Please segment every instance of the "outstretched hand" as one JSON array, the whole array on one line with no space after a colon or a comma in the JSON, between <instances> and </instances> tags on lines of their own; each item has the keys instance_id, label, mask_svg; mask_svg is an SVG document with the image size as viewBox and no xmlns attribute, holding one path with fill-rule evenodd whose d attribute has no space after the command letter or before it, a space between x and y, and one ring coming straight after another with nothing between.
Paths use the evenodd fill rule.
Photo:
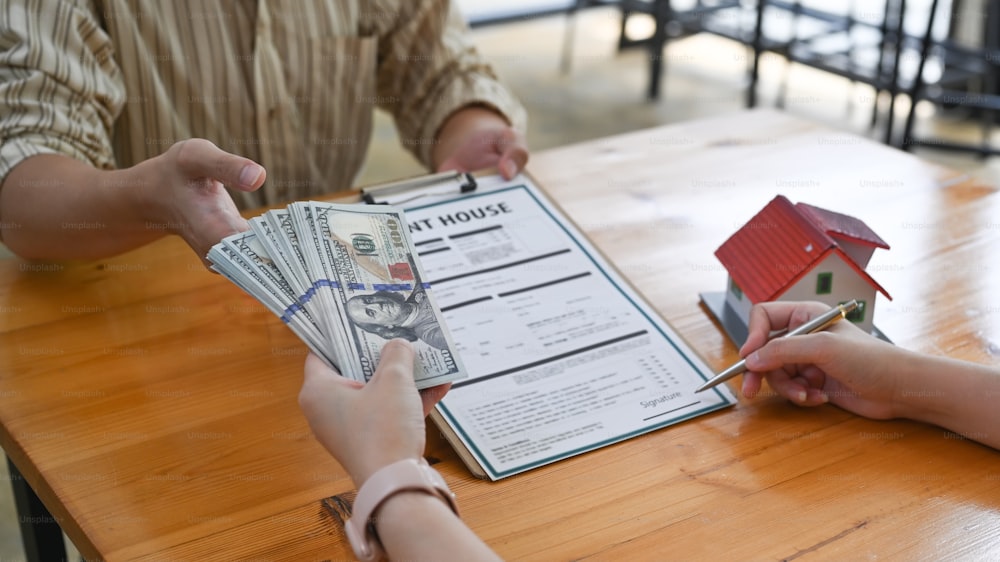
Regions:
<instances>
[{"instance_id":1,"label":"outstretched hand","mask_svg":"<svg viewBox=\"0 0 1000 562\"><path fill-rule=\"evenodd\" d=\"M157 227L181 236L204 262L210 248L226 236L248 230L249 224L239 213L225 185L244 191L253 191L261 187L266 177L264 168L251 160L225 152L206 139L188 139L174 144L164 153L137 165L145 168L144 177L156 179L149 184L147 207L152 210L153 222Z\"/></svg>"},{"instance_id":2,"label":"outstretched hand","mask_svg":"<svg viewBox=\"0 0 1000 562\"><path fill-rule=\"evenodd\" d=\"M745 358L748 371L743 377L742 392L748 399L758 393L765 377L772 389L780 395L801 406L815 406L829 402L857 414L874 419L896 418L897 380L891 365L905 352L864 332L849 322L838 322L824 331L811 334L768 340L770 331L786 328L793 329L828 310L830 306L820 303L773 302L756 305L751 309L748 338L739 353Z\"/></svg>"},{"instance_id":3,"label":"outstretched hand","mask_svg":"<svg viewBox=\"0 0 1000 562\"><path fill-rule=\"evenodd\" d=\"M377 470L395 461L422 456L425 444L425 416L449 389L451 385L443 385L418 392L413 379L414 353L411 345L405 340L393 339L384 346L376 372L367 385L345 378L325 365L317 356L310 354L305 362L305 380L299 396L299 403L317 439L341 464L359 487Z\"/></svg>"},{"instance_id":4,"label":"outstretched hand","mask_svg":"<svg viewBox=\"0 0 1000 562\"><path fill-rule=\"evenodd\" d=\"M512 128L508 124L500 115L488 109L477 107L468 107L459 110L450 116L441 128L433 154L435 166L437 172L452 170L467 172L493 167L497 168L505 179L511 179L523 169L528 159L528 150L523 136Z\"/></svg>"}]
</instances>

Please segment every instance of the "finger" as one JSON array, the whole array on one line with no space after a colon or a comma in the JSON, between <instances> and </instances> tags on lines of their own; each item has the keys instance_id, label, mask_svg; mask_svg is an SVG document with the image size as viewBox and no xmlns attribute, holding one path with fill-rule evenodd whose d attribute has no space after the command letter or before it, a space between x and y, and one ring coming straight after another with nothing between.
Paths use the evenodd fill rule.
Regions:
<instances>
[{"instance_id":1,"label":"finger","mask_svg":"<svg viewBox=\"0 0 1000 562\"><path fill-rule=\"evenodd\" d=\"M807 386L811 388L822 389L826 381L825 372L813 365L803 365L798 371L799 375Z\"/></svg>"},{"instance_id":2,"label":"finger","mask_svg":"<svg viewBox=\"0 0 1000 562\"><path fill-rule=\"evenodd\" d=\"M380 360L370 384L405 384L415 388L413 380L414 352L411 344L405 340L397 338L386 343L382 350Z\"/></svg>"},{"instance_id":3,"label":"finger","mask_svg":"<svg viewBox=\"0 0 1000 562\"><path fill-rule=\"evenodd\" d=\"M821 313L823 311L814 311L808 308L802 307L798 307L792 312L787 325L788 329L794 329L811 320L815 316Z\"/></svg>"},{"instance_id":4,"label":"finger","mask_svg":"<svg viewBox=\"0 0 1000 562\"><path fill-rule=\"evenodd\" d=\"M807 398L800 404L806 406L817 406L828 403L829 401L828 395L820 389L814 388L807 388Z\"/></svg>"},{"instance_id":5,"label":"finger","mask_svg":"<svg viewBox=\"0 0 1000 562\"><path fill-rule=\"evenodd\" d=\"M523 148L514 148L504 154L498 164L501 175L505 180L509 180L513 178L521 171L522 171L527 160L527 149Z\"/></svg>"},{"instance_id":6,"label":"finger","mask_svg":"<svg viewBox=\"0 0 1000 562\"><path fill-rule=\"evenodd\" d=\"M801 372L791 380L805 390L805 394L798 396L796 401L799 405L806 406L817 406L826 402L825 395L820 388L813 385L811 381Z\"/></svg>"},{"instance_id":7,"label":"finger","mask_svg":"<svg viewBox=\"0 0 1000 562\"><path fill-rule=\"evenodd\" d=\"M306 382L314 381L318 382L325 381L342 380L351 383L357 383L357 387L363 387L363 383L347 379L341 376L339 372L331 368L318 356L311 352L307 356L304 367L304 378Z\"/></svg>"},{"instance_id":8,"label":"finger","mask_svg":"<svg viewBox=\"0 0 1000 562\"><path fill-rule=\"evenodd\" d=\"M358 390L364 387L362 383L344 378L336 371L330 368L315 354L309 353L306 359L304 367L304 381L299 393L298 400L301 409L310 417L336 406L334 403L339 400L340 391L348 389Z\"/></svg>"},{"instance_id":9,"label":"finger","mask_svg":"<svg viewBox=\"0 0 1000 562\"><path fill-rule=\"evenodd\" d=\"M825 390L826 376L825 372L813 365L809 365L801 368L799 372L799 376L804 382L807 388L808 396L806 402L807 405L820 405L829 402L829 396Z\"/></svg>"},{"instance_id":10,"label":"finger","mask_svg":"<svg viewBox=\"0 0 1000 562\"><path fill-rule=\"evenodd\" d=\"M518 134L512 129L508 128L501 133L501 143L499 146L503 148L498 166L502 176L507 180L511 179L524 168L528 160L529 155L527 147Z\"/></svg>"},{"instance_id":11,"label":"finger","mask_svg":"<svg viewBox=\"0 0 1000 562\"><path fill-rule=\"evenodd\" d=\"M773 339L764 346L749 354L746 358L746 364L749 371L765 372L796 364L823 365L829 363L838 337L828 332L819 332L813 334L791 337Z\"/></svg>"},{"instance_id":12,"label":"finger","mask_svg":"<svg viewBox=\"0 0 1000 562\"><path fill-rule=\"evenodd\" d=\"M436 171L439 172L450 171L465 172L469 172L470 170L465 169L465 167L461 165L458 158L454 156L448 158L439 165Z\"/></svg>"},{"instance_id":13,"label":"finger","mask_svg":"<svg viewBox=\"0 0 1000 562\"><path fill-rule=\"evenodd\" d=\"M739 353L743 358L762 346L770 340L773 330L792 329L808 321L815 315L826 311L829 307L821 303L813 302L779 302L761 303L753 306L750 313L749 324L749 334Z\"/></svg>"},{"instance_id":14,"label":"finger","mask_svg":"<svg viewBox=\"0 0 1000 562\"><path fill-rule=\"evenodd\" d=\"M787 374L781 371L774 371L767 374L766 378L771 388L779 395L797 404L804 404L808 398L808 393L806 388L797 381L788 377Z\"/></svg>"},{"instance_id":15,"label":"finger","mask_svg":"<svg viewBox=\"0 0 1000 562\"><path fill-rule=\"evenodd\" d=\"M203 139L188 139L174 145L177 151L176 160L181 172L193 179L210 178L244 191L252 191L258 189L263 183L266 177L266 173L263 167L249 159L231 154L220 149L210 141Z\"/></svg>"},{"instance_id":16,"label":"finger","mask_svg":"<svg viewBox=\"0 0 1000 562\"><path fill-rule=\"evenodd\" d=\"M758 373L748 371L744 373L742 381L742 392L743 396L749 399L754 398L761 389L762 376Z\"/></svg>"},{"instance_id":17,"label":"finger","mask_svg":"<svg viewBox=\"0 0 1000 562\"><path fill-rule=\"evenodd\" d=\"M753 305L750 312L748 327L748 337L739 350L739 356L745 357L766 344L772 331L786 327L794 307L793 303L772 302Z\"/></svg>"},{"instance_id":18,"label":"finger","mask_svg":"<svg viewBox=\"0 0 1000 562\"><path fill-rule=\"evenodd\" d=\"M451 387L451 383L448 383L424 389L420 391L420 395L422 403L424 416L426 417L434 407L447 393Z\"/></svg>"}]
</instances>

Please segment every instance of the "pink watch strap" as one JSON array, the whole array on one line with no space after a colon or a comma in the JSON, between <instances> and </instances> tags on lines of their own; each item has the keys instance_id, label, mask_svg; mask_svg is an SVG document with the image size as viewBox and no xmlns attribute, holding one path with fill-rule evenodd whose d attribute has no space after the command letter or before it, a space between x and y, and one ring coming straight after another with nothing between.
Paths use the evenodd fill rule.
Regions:
<instances>
[{"instance_id":1,"label":"pink watch strap","mask_svg":"<svg viewBox=\"0 0 1000 562\"><path fill-rule=\"evenodd\" d=\"M345 532L357 558L364 561L376 560L384 553L381 545L372 532L371 517L383 502L395 494L404 491L419 491L441 497L457 515L458 510L454 495L438 472L427 464L423 458L418 459L410 458L383 467L365 481L358 492L352 508L352 517L345 522Z\"/></svg>"}]
</instances>

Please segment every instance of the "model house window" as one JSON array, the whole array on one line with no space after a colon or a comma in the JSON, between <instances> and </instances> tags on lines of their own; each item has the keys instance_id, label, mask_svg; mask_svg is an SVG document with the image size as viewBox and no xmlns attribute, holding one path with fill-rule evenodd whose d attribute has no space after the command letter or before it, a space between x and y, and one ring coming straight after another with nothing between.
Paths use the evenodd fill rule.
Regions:
<instances>
[{"instance_id":1,"label":"model house window","mask_svg":"<svg viewBox=\"0 0 1000 562\"><path fill-rule=\"evenodd\" d=\"M737 300L743 300L743 293L739 286L736 283L734 279L730 278L730 289L732 293L736 296Z\"/></svg>"},{"instance_id":2,"label":"model house window","mask_svg":"<svg viewBox=\"0 0 1000 562\"><path fill-rule=\"evenodd\" d=\"M832 272L827 272L825 273L820 273L817 277L816 294L830 294L832 290Z\"/></svg>"},{"instance_id":3,"label":"model house window","mask_svg":"<svg viewBox=\"0 0 1000 562\"><path fill-rule=\"evenodd\" d=\"M858 305L855 309L845 315L844 318L852 322L856 323L860 323L864 321L865 318L866 302L867 301L859 300Z\"/></svg>"}]
</instances>

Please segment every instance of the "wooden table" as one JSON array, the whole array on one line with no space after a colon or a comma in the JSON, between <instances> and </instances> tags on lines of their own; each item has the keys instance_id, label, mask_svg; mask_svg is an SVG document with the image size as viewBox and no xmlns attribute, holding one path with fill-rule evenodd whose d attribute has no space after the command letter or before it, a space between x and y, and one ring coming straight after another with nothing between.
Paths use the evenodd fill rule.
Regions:
<instances>
[{"instance_id":1,"label":"wooden table","mask_svg":"<svg viewBox=\"0 0 1000 562\"><path fill-rule=\"evenodd\" d=\"M277 319L227 281L206 271L179 239L167 239L115 259L71 265L11 261L0 264L0 413L2 446L85 557L112 560L296 560L352 558L339 524L322 499L351 491L349 478L312 438L296 402L306 348ZM457 492L466 522L501 555L512 560L870 559L927 560L996 556L1000 549L1000 453L935 427L904 421L872 422L830 407L799 409L767 392L751 402L495 483L474 480L433 428L427 452ZM528 169L707 361L719 369L735 359L735 350L698 302L698 291L723 289L726 275L712 254L720 243L776 194L861 217L894 248L875 254L870 271L895 299L877 302L876 324L901 346L1000 365L1000 198L994 188L880 145L772 111L755 111L643 131L534 154Z\"/></svg>"}]
</instances>

